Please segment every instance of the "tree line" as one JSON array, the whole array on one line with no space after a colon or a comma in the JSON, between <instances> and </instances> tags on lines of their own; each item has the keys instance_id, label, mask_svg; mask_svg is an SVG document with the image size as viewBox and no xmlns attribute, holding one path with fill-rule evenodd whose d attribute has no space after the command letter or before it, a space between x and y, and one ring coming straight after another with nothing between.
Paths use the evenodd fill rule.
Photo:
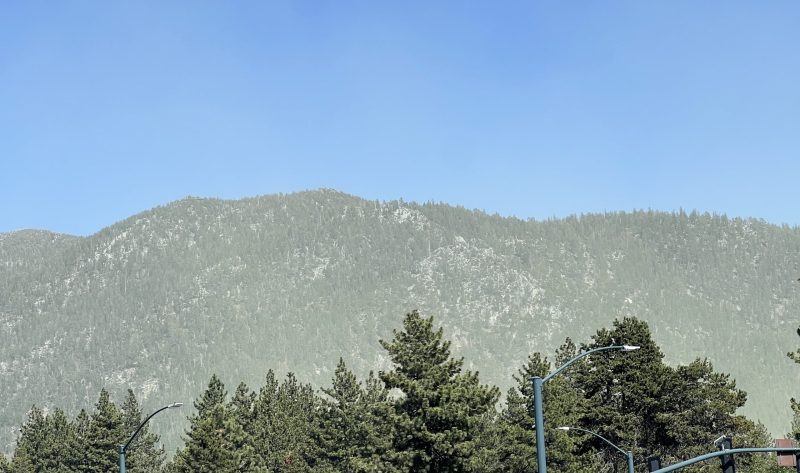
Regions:
<instances>
[{"instance_id":1,"label":"tree line","mask_svg":"<svg viewBox=\"0 0 800 473\"><path fill-rule=\"evenodd\" d=\"M646 323L631 316L616 320L611 328L601 329L580 347L567 338L551 360L539 353L532 353L514 377L514 386L502 397L499 388L481 383L478 373L464 369L464 359L454 357L441 327L415 311L405 315L401 329L393 331L391 340L381 340L392 367L360 380L340 358L330 385L318 391L289 373L282 381L270 369L258 391L241 382L230 396L218 376L212 376L204 392L195 400L182 446L169 461L157 435L144 428L128 450L127 467L132 473L268 473L532 472L537 470L531 377L544 376L581 351L616 344L630 344L642 347L631 353L601 352L581 361L548 382L543 389L549 469L555 473L625 472L625 458L592 436L559 430L562 425L594 431L634 454L637 471L646 471L645 457L659 454L666 465L713 450L712 441L721 435L731 435L735 447L764 447L772 444L765 426L735 413L748 398L729 375L715 371L709 360L701 359L675 367L668 366ZM103 389L93 412L82 411L72 420L60 408L48 413L35 405L30 411L10 460L0 455L0 473L57 472L117 472L118 450L142 421L142 414L132 390L118 408ZM773 458L753 455L737 457L738 472L780 472ZM686 469L693 472L719 471L719 465L710 462ZM798 437L800 403L790 401L795 412L794 435ZM800 349L789 356L800 362Z\"/></svg>"}]
</instances>

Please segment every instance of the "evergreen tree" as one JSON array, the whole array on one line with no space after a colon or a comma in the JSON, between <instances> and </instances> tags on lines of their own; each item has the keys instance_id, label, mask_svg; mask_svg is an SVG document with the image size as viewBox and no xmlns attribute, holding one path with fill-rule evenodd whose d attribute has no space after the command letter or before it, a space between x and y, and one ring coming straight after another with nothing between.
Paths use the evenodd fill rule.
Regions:
<instances>
[{"instance_id":1,"label":"evergreen tree","mask_svg":"<svg viewBox=\"0 0 800 473\"><path fill-rule=\"evenodd\" d=\"M265 466L272 472L308 472L318 456L318 448L313 439L314 418L317 407L317 399L311 386L300 384L292 373L288 374L286 379L279 386L271 369L267 374L265 385L261 388L254 404L253 435L256 449L263 457Z\"/></svg>"},{"instance_id":2,"label":"evergreen tree","mask_svg":"<svg viewBox=\"0 0 800 473\"><path fill-rule=\"evenodd\" d=\"M105 473L118 469L119 459L118 453L119 445L127 441L126 432L121 413L114 403L110 400L108 392L103 388L100 393L98 401L88 423L86 435L86 456L80 470L89 473Z\"/></svg>"},{"instance_id":3,"label":"evergreen tree","mask_svg":"<svg viewBox=\"0 0 800 473\"><path fill-rule=\"evenodd\" d=\"M89 430L90 418L85 409L81 409L74 422L77 450L76 456L78 460L78 471L83 472L88 471L87 467L89 459Z\"/></svg>"},{"instance_id":4,"label":"evergreen tree","mask_svg":"<svg viewBox=\"0 0 800 473\"><path fill-rule=\"evenodd\" d=\"M159 445L160 439L158 435L149 431L149 424L145 424L128 447L126 454L126 469L132 473L156 473L161 470L166 456L163 447ZM126 398L122 405L122 413L126 434L126 441L142 423L142 413L137 400L132 390L128 389Z\"/></svg>"},{"instance_id":5,"label":"evergreen tree","mask_svg":"<svg viewBox=\"0 0 800 473\"><path fill-rule=\"evenodd\" d=\"M267 471L263 457L256 452L255 440L253 436L254 408L256 394L249 389L243 382L238 385L234 395L228 405L228 411L235 424L227 427L231 433L229 439L231 443L231 448L238 453L237 466L237 471L246 472L254 472Z\"/></svg>"},{"instance_id":6,"label":"evergreen tree","mask_svg":"<svg viewBox=\"0 0 800 473\"><path fill-rule=\"evenodd\" d=\"M187 434L186 446L176 455L172 469L178 473L236 473L257 472L259 469L249 469L247 460L242 456L253 453L241 448L245 434L243 430L223 404L208 405L203 417L198 417L193 421L191 430Z\"/></svg>"},{"instance_id":7,"label":"evergreen tree","mask_svg":"<svg viewBox=\"0 0 800 473\"><path fill-rule=\"evenodd\" d=\"M206 389L200 397L194 401L194 406L197 413L189 419L191 421L206 417L214 407L220 404L224 404L227 394L223 383L217 376L217 375L213 373Z\"/></svg>"},{"instance_id":8,"label":"evergreen tree","mask_svg":"<svg viewBox=\"0 0 800 473\"><path fill-rule=\"evenodd\" d=\"M8 460L4 454L0 453L0 473L11 473L10 464L9 460Z\"/></svg>"},{"instance_id":9,"label":"evergreen tree","mask_svg":"<svg viewBox=\"0 0 800 473\"><path fill-rule=\"evenodd\" d=\"M48 415L45 420L47 439L37 455L38 459L39 471L68 473L80 471L80 454L78 448L78 439L74 424L72 424L62 410L57 408L53 413Z\"/></svg>"},{"instance_id":10,"label":"evergreen tree","mask_svg":"<svg viewBox=\"0 0 800 473\"><path fill-rule=\"evenodd\" d=\"M547 421L545 427L545 441L547 448L548 469L554 472L592 472L597 470L597 465L594 461L594 457L579 449L582 437L566 433L556 428L560 426L580 426L586 402L579 396L579 390L573 383L570 371L565 371L548 381L543 388L543 404ZM513 378L517 385L509 391L506 398L506 406L498 420L503 432L503 440L496 451L502 456L503 471L524 472L537 470L536 458L532 378L536 376L545 377L552 369L547 359L538 353L530 355L527 362ZM569 338L556 352L556 359L559 366L576 354L576 347Z\"/></svg>"},{"instance_id":11,"label":"evergreen tree","mask_svg":"<svg viewBox=\"0 0 800 473\"><path fill-rule=\"evenodd\" d=\"M8 468L10 473L36 473L36 468L32 458L33 452L29 452L27 448L17 448L10 464Z\"/></svg>"},{"instance_id":12,"label":"evergreen tree","mask_svg":"<svg viewBox=\"0 0 800 473\"><path fill-rule=\"evenodd\" d=\"M634 318L628 317L615 321L613 329L600 329L587 349L612 345L640 345L640 349L631 353L601 352L575 369L574 383L587 399L586 410L582 419L583 427L597 432L624 449L633 451L635 458L644 458L649 455L659 454L664 462L668 464L708 452L713 440L724 434L732 435L736 446L758 447L768 445L758 425L735 412L745 404L747 396L727 374L715 372L710 362L698 359L687 365L672 368L663 363L663 354L652 339L647 323ZM617 468L624 468L624 458L615 451L611 451L596 439L587 439L606 462L617 464ZM715 471L710 464L692 466L688 471ZM745 467L750 460L741 460Z\"/></svg>"},{"instance_id":13,"label":"evergreen tree","mask_svg":"<svg viewBox=\"0 0 800 473\"><path fill-rule=\"evenodd\" d=\"M313 431L314 437L321 450L317 469L323 470L327 468L344 473L388 472L393 471L392 465L387 462L387 454L391 447L391 433L388 429L389 425L381 418L382 408L386 406L386 392L370 372L366 389L362 388L354 374L347 369L344 361L340 358L335 371L332 386L322 391L331 398L322 401L318 417L318 428Z\"/></svg>"},{"instance_id":14,"label":"evergreen tree","mask_svg":"<svg viewBox=\"0 0 800 473\"><path fill-rule=\"evenodd\" d=\"M229 408L232 414L239 424L248 432L252 432L252 425L254 417L254 405L256 397L255 392L251 391L245 383L241 382L238 386L229 404Z\"/></svg>"},{"instance_id":15,"label":"evergreen tree","mask_svg":"<svg viewBox=\"0 0 800 473\"><path fill-rule=\"evenodd\" d=\"M631 317L626 317L621 320L615 320L613 330L601 329L593 337L593 342L583 348L587 350L606 346L627 344L640 346L639 350L628 353L608 351L592 355L573 368L575 384L579 387L587 401L582 427L600 434L625 450L632 450L635 458L643 458L658 451L665 458L679 447L678 441L667 433L669 419L664 413L673 411L673 395L678 384L673 370L663 363L663 354L652 338L647 323ZM618 452L609 450L600 440L592 437L589 441L606 463L616 464L620 468L624 468L625 460Z\"/></svg>"},{"instance_id":16,"label":"evergreen tree","mask_svg":"<svg viewBox=\"0 0 800 473\"><path fill-rule=\"evenodd\" d=\"M481 427L487 420L487 414L492 411L499 396L498 388L480 385L477 373L461 372L463 360L450 358L450 342L442 340L443 329L433 330L433 318L424 319L414 310L404 318L402 331L393 330L394 339L390 341L381 340L381 344L387 351L394 365L394 370L379 373L387 389L398 389L403 395L394 401L391 421L395 431L393 443L395 465L407 471L451 472L465 470L472 451L476 446Z\"/></svg>"},{"instance_id":17,"label":"evergreen tree","mask_svg":"<svg viewBox=\"0 0 800 473\"><path fill-rule=\"evenodd\" d=\"M189 417L190 427L186 434L184 448L176 453L172 463L167 466L167 470L174 473L257 473L266 472L255 453L249 435L237 420L237 414L225 404L227 394L223 384L216 375L212 375L207 388L193 404L197 412Z\"/></svg>"},{"instance_id":18,"label":"evergreen tree","mask_svg":"<svg viewBox=\"0 0 800 473\"><path fill-rule=\"evenodd\" d=\"M47 434L46 419L42 410L34 405L29 412L26 420L21 429L21 434L14 455L12 462L14 472L21 472L29 470L35 471L40 461L39 456L39 452L44 449L47 440Z\"/></svg>"}]
</instances>

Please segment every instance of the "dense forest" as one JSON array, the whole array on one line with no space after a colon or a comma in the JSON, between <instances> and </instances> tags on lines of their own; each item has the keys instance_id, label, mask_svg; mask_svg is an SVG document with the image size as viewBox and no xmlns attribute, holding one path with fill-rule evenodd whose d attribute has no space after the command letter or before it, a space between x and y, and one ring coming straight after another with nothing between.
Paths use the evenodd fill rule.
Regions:
<instances>
[{"instance_id":1,"label":"dense forest","mask_svg":"<svg viewBox=\"0 0 800 473\"><path fill-rule=\"evenodd\" d=\"M437 203L377 202L327 190L231 201L188 198L138 214L85 238L32 230L0 234L0 444L0 450L11 455L29 409L35 404L46 414L60 408L71 420L83 410L91 412L103 388L112 399L123 400L131 389L145 412L169 402L194 400L214 373L227 386L261 386L267 370L296 373L296 383L318 387L329 385L340 357L364 384L369 372L390 371L391 358L377 343L397 321L397 314L415 309L434 316L449 335L453 357L463 357L465 370L480 371L483 382L500 388L502 403L531 352L553 359L565 339L586 340L614 320L635 317L646 322L670 366L688 366L699 357L736 380L749 399L740 413L765 424L774 437L790 430L791 411L788 399L797 395L797 370L785 354L795 348L794 330L800 323L800 229L755 220L679 211L672 213L649 211L587 215L543 221L524 221ZM152 427L172 454L190 422L156 422Z\"/></svg>"},{"instance_id":2,"label":"dense forest","mask_svg":"<svg viewBox=\"0 0 800 473\"><path fill-rule=\"evenodd\" d=\"M656 453L668 464L714 450L711 442L722 433L732 436L734 446L770 447L772 439L764 426L736 413L748 397L727 374L717 372L708 360L700 359L674 367L668 366L646 323L633 317L615 320L611 329L602 328L580 347L567 338L551 361L541 353L532 353L513 378L513 385L501 403L499 388L482 383L477 372L464 369L464 359L453 357L442 329L416 311L405 315L401 328L380 343L391 362L388 369L359 380L340 357L329 386L317 391L290 373L281 381L270 369L256 391L242 381L230 396L220 378L213 374L204 392L195 400L182 446L167 463L158 437L145 427L128 449L127 466L132 473L337 472L536 472L531 377L544 376L580 352L611 345L634 344L641 348L633 352L598 352L575 363L545 385L544 398L549 469L554 472L593 473L625 471L625 457L591 435L560 430L561 425L593 431L634 454L636 471L646 471L645 458ZM117 471L117 445L123 444L139 425L143 416L132 390L118 409L105 389L101 391L93 412L82 411L71 421L60 408L48 413L35 406L29 411L11 460L0 457L0 473L57 472L61 473ZM737 456L737 472L781 472L773 455ZM710 461L685 470L697 472L717 472L719 463ZM169 411L151 422L174 422ZM788 355L798 361L800 350Z\"/></svg>"}]
</instances>

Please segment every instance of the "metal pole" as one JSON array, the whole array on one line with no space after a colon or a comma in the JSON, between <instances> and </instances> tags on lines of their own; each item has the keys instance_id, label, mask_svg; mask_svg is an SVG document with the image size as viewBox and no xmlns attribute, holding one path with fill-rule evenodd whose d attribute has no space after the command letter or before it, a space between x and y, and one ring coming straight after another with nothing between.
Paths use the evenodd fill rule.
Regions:
<instances>
[{"instance_id":1,"label":"metal pole","mask_svg":"<svg viewBox=\"0 0 800 473\"><path fill-rule=\"evenodd\" d=\"M546 460L544 434L544 428L542 404L542 391L543 379L538 376L533 376L533 383L534 407L535 414L536 444L538 473L546 473Z\"/></svg>"},{"instance_id":2,"label":"metal pole","mask_svg":"<svg viewBox=\"0 0 800 473\"><path fill-rule=\"evenodd\" d=\"M724 455L731 455L741 453L774 452L789 452L800 453L800 448L739 448L709 453L687 460L653 471L652 473L667 473L678 470L690 465L713 458L720 457Z\"/></svg>"},{"instance_id":3,"label":"metal pole","mask_svg":"<svg viewBox=\"0 0 800 473\"><path fill-rule=\"evenodd\" d=\"M635 473L634 470L634 462L633 455L632 451L628 451L626 454L627 457L628 473Z\"/></svg>"},{"instance_id":4,"label":"metal pole","mask_svg":"<svg viewBox=\"0 0 800 473\"><path fill-rule=\"evenodd\" d=\"M125 458L125 446L123 445L119 445L119 469L120 473L125 473L126 471Z\"/></svg>"}]
</instances>

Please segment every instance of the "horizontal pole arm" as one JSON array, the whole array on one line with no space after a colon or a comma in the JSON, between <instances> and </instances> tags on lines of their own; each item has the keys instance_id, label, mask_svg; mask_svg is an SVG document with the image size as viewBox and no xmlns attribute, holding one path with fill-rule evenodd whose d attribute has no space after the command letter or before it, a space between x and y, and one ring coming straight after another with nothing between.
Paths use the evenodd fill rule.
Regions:
<instances>
[{"instance_id":1,"label":"horizontal pole arm","mask_svg":"<svg viewBox=\"0 0 800 473\"><path fill-rule=\"evenodd\" d=\"M800 453L800 448L737 448L735 449L731 449L723 450L706 454L672 465L654 471L651 473L666 473L674 471L689 465L717 457L739 453L777 452L794 452L795 454Z\"/></svg>"}]
</instances>

